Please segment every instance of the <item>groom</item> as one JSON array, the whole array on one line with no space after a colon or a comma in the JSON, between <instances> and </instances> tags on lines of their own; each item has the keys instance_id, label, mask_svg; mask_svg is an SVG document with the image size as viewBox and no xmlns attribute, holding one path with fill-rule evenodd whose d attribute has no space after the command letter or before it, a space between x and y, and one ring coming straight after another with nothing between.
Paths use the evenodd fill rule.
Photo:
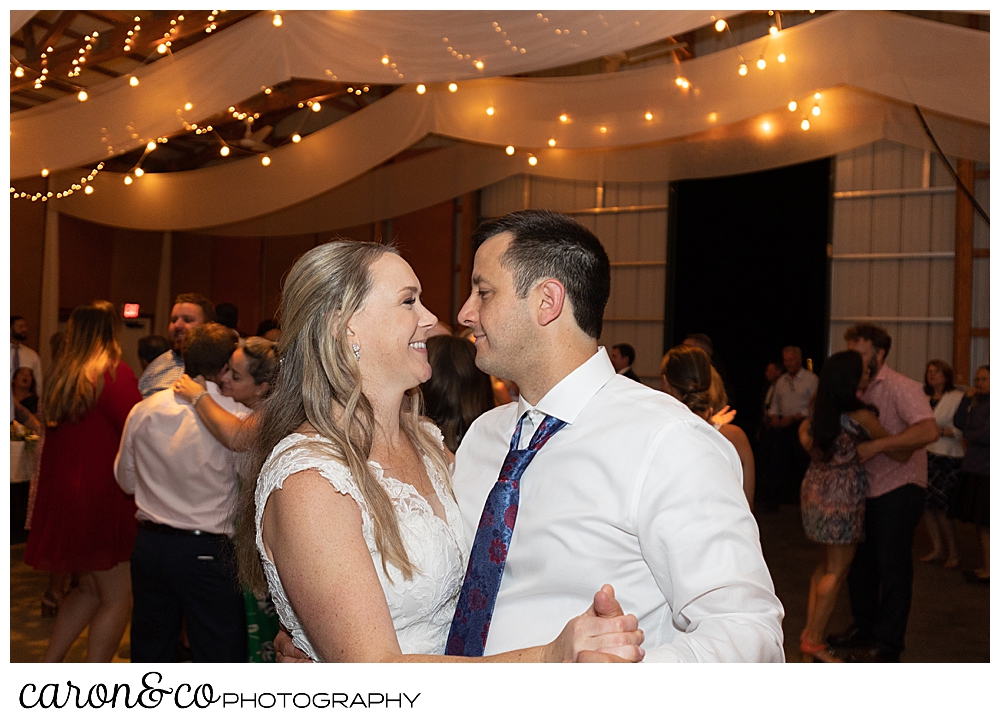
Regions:
<instances>
[{"instance_id":1,"label":"groom","mask_svg":"<svg viewBox=\"0 0 1000 723\"><path fill-rule=\"evenodd\" d=\"M569 217L532 209L483 224L474 235L475 256L472 293L458 317L475 335L478 367L494 376L513 380L521 390L520 401L489 411L473 423L458 450L453 485L471 543L475 539L485 504L509 453L515 429L520 425L519 440L529 440L542 423L563 422L519 475L515 530L503 547L505 560L492 614L485 627L485 655L554 640L566 621L591 605L593 592L609 581L616 593L595 608L612 615L621 608L636 615L645 634L646 661L783 661L781 621L783 614L761 552L757 528L743 495L740 463L733 446L674 398L617 376L606 351L597 344L610 291L610 263L595 235ZM613 654L581 652L579 660L615 661ZM294 654L289 637L275 642L284 655ZM457 619L465 618L461 599Z\"/></svg>"}]
</instances>

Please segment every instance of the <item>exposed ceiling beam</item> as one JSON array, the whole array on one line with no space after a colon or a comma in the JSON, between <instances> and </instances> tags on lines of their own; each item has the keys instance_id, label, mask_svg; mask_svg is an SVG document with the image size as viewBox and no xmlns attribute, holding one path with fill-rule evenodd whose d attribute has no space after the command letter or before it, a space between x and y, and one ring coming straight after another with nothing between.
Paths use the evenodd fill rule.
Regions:
<instances>
[{"instance_id":1,"label":"exposed ceiling beam","mask_svg":"<svg viewBox=\"0 0 1000 723\"><path fill-rule=\"evenodd\" d=\"M44 48L53 47L67 30L79 13L76 11L64 11L59 14L54 23L51 24L47 32L43 38L39 43L39 47Z\"/></svg>"}]
</instances>

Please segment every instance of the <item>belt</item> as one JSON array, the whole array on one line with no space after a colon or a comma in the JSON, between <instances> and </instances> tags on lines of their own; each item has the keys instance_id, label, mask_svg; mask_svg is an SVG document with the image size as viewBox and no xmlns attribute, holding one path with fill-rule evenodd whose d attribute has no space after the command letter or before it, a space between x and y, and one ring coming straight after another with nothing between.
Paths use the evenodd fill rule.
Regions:
<instances>
[{"instance_id":1,"label":"belt","mask_svg":"<svg viewBox=\"0 0 1000 723\"><path fill-rule=\"evenodd\" d=\"M168 525L157 523L147 520L137 520L138 527L142 529L162 534L175 535L197 536L207 538L220 538L229 539L227 535L219 533L212 533L199 530L192 530L175 528Z\"/></svg>"}]
</instances>

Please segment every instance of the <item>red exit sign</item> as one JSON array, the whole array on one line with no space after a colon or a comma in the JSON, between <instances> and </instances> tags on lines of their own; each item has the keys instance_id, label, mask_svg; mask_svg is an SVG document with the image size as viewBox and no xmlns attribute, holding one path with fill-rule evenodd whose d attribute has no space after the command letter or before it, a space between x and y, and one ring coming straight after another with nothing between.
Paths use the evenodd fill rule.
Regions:
<instances>
[{"instance_id":1,"label":"red exit sign","mask_svg":"<svg viewBox=\"0 0 1000 723\"><path fill-rule=\"evenodd\" d=\"M123 313L124 318L131 319L138 318L139 314L140 305L137 303L125 303Z\"/></svg>"}]
</instances>

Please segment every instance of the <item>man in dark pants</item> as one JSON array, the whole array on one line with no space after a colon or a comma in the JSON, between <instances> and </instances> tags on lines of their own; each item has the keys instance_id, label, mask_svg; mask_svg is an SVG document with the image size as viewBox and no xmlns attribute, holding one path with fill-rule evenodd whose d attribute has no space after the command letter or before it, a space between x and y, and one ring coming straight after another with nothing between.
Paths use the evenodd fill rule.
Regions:
<instances>
[{"instance_id":1,"label":"man in dark pants","mask_svg":"<svg viewBox=\"0 0 1000 723\"><path fill-rule=\"evenodd\" d=\"M868 372L863 379L862 400L878 409L881 422L891 436L859 444L859 456L866 464L869 480L865 527L866 538L858 547L848 578L853 624L843 635L831 635L828 641L833 647L854 648L844 657L849 662L898 662L902 652L912 597L913 568L912 551L914 532L922 514L927 484L927 460L925 447L939 438L939 430L927 397L919 383L891 369L884 361L893 340L882 327L860 323L845 332L848 348L860 352ZM909 461L902 463L891 460L886 452L912 451Z\"/></svg>"},{"instance_id":2,"label":"man in dark pants","mask_svg":"<svg viewBox=\"0 0 1000 723\"><path fill-rule=\"evenodd\" d=\"M247 634L243 597L237 581L233 554L231 510L237 483L231 453L213 438L194 410L205 394L229 412L242 417L250 412L246 407L220 394L218 383L237 344L237 333L214 322L193 327L184 337L182 351L186 372L191 376L204 375L207 387L190 405L174 395L172 388L157 392L135 406L127 419L115 468L116 479L125 492L135 495L139 528L131 561L131 572L134 603L131 630L131 658L133 662L173 662L182 619L185 623L193 662L245 662L247 658Z\"/></svg>"}]
</instances>

